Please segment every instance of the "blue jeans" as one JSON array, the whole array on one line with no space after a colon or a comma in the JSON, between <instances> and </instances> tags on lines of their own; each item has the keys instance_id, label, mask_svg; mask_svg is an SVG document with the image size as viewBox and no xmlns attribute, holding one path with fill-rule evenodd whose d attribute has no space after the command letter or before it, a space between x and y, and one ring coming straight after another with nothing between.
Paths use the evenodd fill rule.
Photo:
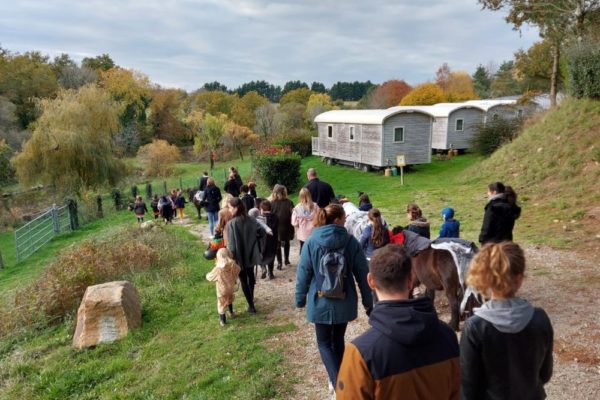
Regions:
<instances>
[{"instance_id":1,"label":"blue jeans","mask_svg":"<svg viewBox=\"0 0 600 400\"><path fill-rule=\"evenodd\" d=\"M325 367L330 381L335 388L336 386L338 373L340 368L345 347L344 337L347 326L347 322L340 324L315 324L316 337L318 347L322 361Z\"/></svg>"},{"instance_id":2,"label":"blue jeans","mask_svg":"<svg viewBox=\"0 0 600 400\"><path fill-rule=\"evenodd\" d=\"M218 212L207 212L208 219L209 225L209 229L211 237L212 236L214 235L214 228L218 221Z\"/></svg>"}]
</instances>

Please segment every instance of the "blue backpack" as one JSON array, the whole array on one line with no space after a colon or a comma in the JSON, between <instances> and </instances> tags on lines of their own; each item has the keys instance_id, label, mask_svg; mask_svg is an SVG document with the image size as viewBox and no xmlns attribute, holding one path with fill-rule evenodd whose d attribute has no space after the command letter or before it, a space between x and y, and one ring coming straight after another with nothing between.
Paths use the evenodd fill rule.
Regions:
<instances>
[{"instance_id":1,"label":"blue backpack","mask_svg":"<svg viewBox=\"0 0 600 400\"><path fill-rule=\"evenodd\" d=\"M316 276L317 293L319 297L324 297L334 299L345 299L346 294L344 290L344 281L347 276L347 263L344 254L346 243L342 247L335 249L326 248L320 260Z\"/></svg>"}]
</instances>

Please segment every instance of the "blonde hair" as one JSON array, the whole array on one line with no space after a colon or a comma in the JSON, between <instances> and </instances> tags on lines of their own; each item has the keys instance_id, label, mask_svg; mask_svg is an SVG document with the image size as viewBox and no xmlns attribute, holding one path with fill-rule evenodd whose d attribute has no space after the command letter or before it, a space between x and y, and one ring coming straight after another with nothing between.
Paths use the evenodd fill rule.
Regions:
<instances>
[{"instance_id":1,"label":"blonde hair","mask_svg":"<svg viewBox=\"0 0 600 400\"><path fill-rule=\"evenodd\" d=\"M223 197L220 205L222 209L227 207L228 203L229 205L229 200L233 198L233 196L229 193L225 193Z\"/></svg>"},{"instance_id":2,"label":"blonde hair","mask_svg":"<svg viewBox=\"0 0 600 400\"><path fill-rule=\"evenodd\" d=\"M222 208L218 213L218 221L216 229L223 234L224 234L224 230L227 224L233 217L230 211L226 208Z\"/></svg>"},{"instance_id":3,"label":"blonde hair","mask_svg":"<svg viewBox=\"0 0 600 400\"><path fill-rule=\"evenodd\" d=\"M306 188L302 188L299 193L299 200L303 207L306 211L312 211L314 208L314 204L310 191Z\"/></svg>"},{"instance_id":4,"label":"blonde hair","mask_svg":"<svg viewBox=\"0 0 600 400\"><path fill-rule=\"evenodd\" d=\"M272 200L282 200L287 199L288 196L287 189L284 185L278 184L276 184L273 189L272 196L271 194Z\"/></svg>"},{"instance_id":5,"label":"blonde hair","mask_svg":"<svg viewBox=\"0 0 600 400\"><path fill-rule=\"evenodd\" d=\"M466 281L468 285L472 286L481 293L488 296L493 292L504 297L510 297L514 296L516 290L515 285L515 280L519 275L523 275L525 270L525 258L524 253L520 246L513 242L506 241L499 243L489 243L483 246L474 258L471 264Z\"/></svg>"}]
</instances>

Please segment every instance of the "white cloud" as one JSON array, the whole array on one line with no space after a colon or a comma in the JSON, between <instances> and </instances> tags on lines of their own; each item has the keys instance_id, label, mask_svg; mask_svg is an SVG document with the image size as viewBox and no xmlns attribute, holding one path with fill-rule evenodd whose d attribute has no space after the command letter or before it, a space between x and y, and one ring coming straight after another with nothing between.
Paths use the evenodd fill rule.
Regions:
<instances>
[{"instance_id":1,"label":"white cloud","mask_svg":"<svg viewBox=\"0 0 600 400\"><path fill-rule=\"evenodd\" d=\"M232 88L251 80L263 79L282 86L287 80L320 81L328 85L338 81L370 80L377 83L394 78L404 79L413 84L431 79L439 65L446 61L452 69L473 72L477 65L511 59L516 49L529 47L537 38L537 30L524 30L521 36L503 21L503 14L480 10L476 0L381 1L377 2L317 0L290 1L246 0L158 0L84 1L53 0L0 2L0 45L12 51L40 50L53 56L65 51L78 60L86 56L108 53L120 65L142 71L157 83L193 90L206 82L217 80Z\"/></svg>"}]
</instances>

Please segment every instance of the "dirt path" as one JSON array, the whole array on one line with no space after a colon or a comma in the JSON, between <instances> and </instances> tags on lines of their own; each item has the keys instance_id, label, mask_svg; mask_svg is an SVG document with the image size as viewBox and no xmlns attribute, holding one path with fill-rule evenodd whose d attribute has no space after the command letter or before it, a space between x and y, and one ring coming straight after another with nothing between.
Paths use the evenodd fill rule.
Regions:
<instances>
[{"instance_id":1,"label":"dirt path","mask_svg":"<svg viewBox=\"0 0 600 400\"><path fill-rule=\"evenodd\" d=\"M544 247L526 247L527 277L520 294L536 306L544 308L551 318L555 333L554 358L554 374L546 389L548 399L564 400L583 399L595 400L600 398L600 296L600 271L597 267L598 263L589 255L583 257L567 251L559 251ZM270 281L258 279L255 295L258 312L267 312L269 320L294 323L298 330L273 337L272 341L283 344L287 361L291 366L293 376L288 378L297 382L294 387L297 393L291 399L328 400L327 377L316 347L313 325L306 321L305 310L294 309L295 278L298 259L298 245L294 240L291 250L291 266L287 266L281 271L275 271L276 279ZM368 327L368 320L359 306L359 318L349 324L346 336L348 341L364 332ZM442 319L449 322L448 306L442 292L436 294L436 307ZM208 237L206 225L191 225L191 231L200 237Z\"/></svg>"}]
</instances>

